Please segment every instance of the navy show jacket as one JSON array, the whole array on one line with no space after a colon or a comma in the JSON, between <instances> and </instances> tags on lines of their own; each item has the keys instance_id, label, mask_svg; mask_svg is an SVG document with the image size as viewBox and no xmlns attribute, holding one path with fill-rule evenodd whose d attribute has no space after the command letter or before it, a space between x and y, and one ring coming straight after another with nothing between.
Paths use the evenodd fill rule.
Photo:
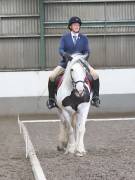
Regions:
<instances>
[{"instance_id":1,"label":"navy show jacket","mask_svg":"<svg viewBox=\"0 0 135 180\"><path fill-rule=\"evenodd\" d=\"M65 34L61 37L60 41L59 52L62 57L63 58L63 55L65 52L70 54L71 55L75 53L79 53L83 54L90 53L89 45L87 36L84 35L80 33L78 34L78 38L75 46L72 39L72 37L71 32ZM59 65L63 67L64 68L66 68L67 64L67 62L63 59L59 62Z\"/></svg>"}]
</instances>

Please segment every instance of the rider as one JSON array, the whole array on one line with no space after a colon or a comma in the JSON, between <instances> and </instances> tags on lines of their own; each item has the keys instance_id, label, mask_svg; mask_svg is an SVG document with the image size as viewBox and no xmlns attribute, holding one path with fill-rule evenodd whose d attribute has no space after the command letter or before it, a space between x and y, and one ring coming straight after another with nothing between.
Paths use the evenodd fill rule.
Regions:
<instances>
[{"instance_id":1,"label":"rider","mask_svg":"<svg viewBox=\"0 0 135 180\"><path fill-rule=\"evenodd\" d=\"M75 16L69 19L68 27L70 31L69 33L64 34L61 38L60 43L59 52L62 57L62 59L59 63L57 67L53 70L49 78L48 86L49 94L49 100L47 101L47 105L49 109L56 107L55 100L54 96L55 96L54 88L55 86L55 81L56 77L64 72L65 69L67 65L67 62L72 59L71 55L75 53L80 53L84 55L86 55L86 60L88 59L90 52L88 42L88 38L84 35L80 33L79 34L80 28L82 23L80 18ZM93 79L93 94L92 98L91 103L93 106L99 107L100 102L99 97L99 77L95 70L90 66L89 65L90 71L90 73Z\"/></svg>"}]
</instances>

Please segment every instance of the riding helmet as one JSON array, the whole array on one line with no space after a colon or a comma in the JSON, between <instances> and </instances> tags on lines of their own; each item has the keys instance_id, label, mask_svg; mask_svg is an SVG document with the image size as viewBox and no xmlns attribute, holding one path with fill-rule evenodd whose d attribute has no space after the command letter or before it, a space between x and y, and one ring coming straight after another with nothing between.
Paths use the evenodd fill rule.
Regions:
<instances>
[{"instance_id":1,"label":"riding helmet","mask_svg":"<svg viewBox=\"0 0 135 180\"><path fill-rule=\"evenodd\" d=\"M70 30L70 26L74 23L79 23L81 27L82 22L80 18L76 16L74 16L70 18L68 23L68 27Z\"/></svg>"}]
</instances>

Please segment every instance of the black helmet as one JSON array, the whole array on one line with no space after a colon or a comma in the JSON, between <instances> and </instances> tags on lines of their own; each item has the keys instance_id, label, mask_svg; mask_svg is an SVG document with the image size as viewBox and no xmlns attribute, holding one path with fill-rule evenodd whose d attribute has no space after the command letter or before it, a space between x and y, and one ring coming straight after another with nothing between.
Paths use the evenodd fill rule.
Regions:
<instances>
[{"instance_id":1,"label":"black helmet","mask_svg":"<svg viewBox=\"0 0 135 180\"><path fill-rule=\"evenodd\" d=\"M73 23L79 23L80 25L80 27L82 23L80 18L76 16L72 17L69 19L68 26L69 30L71 25Z\"/></svg>"}]
</instances>

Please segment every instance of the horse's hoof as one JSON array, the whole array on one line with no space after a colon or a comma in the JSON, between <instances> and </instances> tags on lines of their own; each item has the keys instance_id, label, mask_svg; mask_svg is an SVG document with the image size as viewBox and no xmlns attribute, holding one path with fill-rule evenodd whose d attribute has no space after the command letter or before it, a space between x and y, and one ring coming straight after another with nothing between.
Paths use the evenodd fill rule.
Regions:
<instances>
[{"instance_id":1,"label":"horse's hoof","mask_svg":"<svg viewBox=\"0 0 135 180\"><path fill-rule=\"evenodd\" d=\"M67 149L64 153L65 155L70 153L69 152Z\"/></svg>"},{"instance_id":2,"label":"horse's hoof","mask_svg":"<svg viewBox=\"0 0 135 180\"><path fill-rule=\"evenodd\" d=\"M80 152L76 152L75 155L79 157L83 157L84 155L84 153Z\"/></svg>"},{"instance_id":3,"label":"horse's hoof","mask_svg":"<svg viewBox=\"0 0 135 180\"><path fill-rule=\"evenodd\" d=\"M87 151L83 151L83 154L86 155Z\"/></svg>"},{"instance_id":4,"label":"horse's hoof","mask_svg":"<svg viewBox=\"0 0 135 180\"><path fill-rule=\"evenodd\" d=\"M63 147L57 146L57 150L60 151L65 151L65 148Z\"/></svg>"},{"instance_id":5,"label":"horse's hoof","mask_svg":"<svg viewBox=\"0 0 135 180\"><path fill-rule=\"evenodd\" d=\"M75 154L76 156L83 157L85 154L86 156L86 151L81 152L77 151Z\"/></svg>"},{"instance_id":6,"label":"horse's hoof","mask_svg":"<svg viewBox=\"0 0 135 180\"><path fill-rule=\"evenodd\" d=\"M69 148L66 149L64 154L74 154L75 153L75 149L67 149Z\"/></svg>"}]
</instances>

